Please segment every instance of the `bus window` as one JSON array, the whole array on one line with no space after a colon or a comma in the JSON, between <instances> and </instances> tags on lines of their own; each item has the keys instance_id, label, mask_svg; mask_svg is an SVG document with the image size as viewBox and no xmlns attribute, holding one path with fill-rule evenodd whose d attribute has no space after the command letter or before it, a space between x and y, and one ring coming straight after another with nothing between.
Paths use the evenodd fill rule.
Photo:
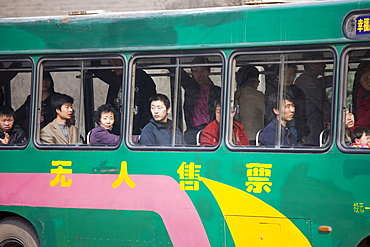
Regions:
<instances>
[{"instance_id":1,"label":"bus window","mask_svg":"<svg viewBox=\"0 0 370 247\"><path fill-rule=\"evenodd\" d=\"M341 142L344 147L359 148L370 147L370 131L369 133L370 125L370 100L369 96L370 88L370 48L364 48L360 49L350 49L347 54L348 60L347 58L348 63L343 66L346 70L345 78L347 82L346 85L346 90L344 90L343 114L342 116L343 122L341 136Z\"/></svg>"},{"instance_id":2,"label":"bus window","mask_svg":"<svg viewBox=\"0 0 370 247\"><path fill-rule=\"evenodd\" d=\"M2 148L12 146L26 145L29 135L30 109L30 105L31 99L30 95L31 89L32 67L31 62L27 59L10 59L2 58L0 61L0 109L0 147Z\"/></svg>"},{"instance_id":3,"label":"bus window","mask_svg":"<svg viewBox=\"0 0 370 247\"><path fill-rule=\"evenodd\" d=\"M234 65L232 69L234 78L232 78L234 91L231 102L231 109L236 108L237 112L234 118L230 115L229 143L233 148L244 145L240 142L244 129L251 147L275 148L286 147L323 147L328 143L331 118L331 96L333 80L333 55L331 51L322 51L298 51L259 53L245 54L240 52L234 55L232 64Z\"/></svg>"},{"instance_id":4,"label":"bus window","mask_svg":"<svg viewBox=\"0 0 370 247\"><path fill-rule=\"evenodd\" d=\"M189 55L183 56L169 55L157 57L155 56L136 57L132 63L135 72L133 82L131 93L130 112L132 113L130 117L129 136L131 136L129 142L134 145L147 146L170 146L174 147L178 146L182 147L187 146L214 146L218 144L219 140L219 124L215 119L215 102L221 99L221 85L222 63L221 57L217 55ZM162 106L167 110L162 117L161 112L157 112L154 104L159 102L163 102ZM140 87L146 90L145 93L140 94ZM168 97L169 104L165 102Z\"/></svg>"},{"instance_id":5,"label":"bus window","mask_svg":"<svg viewBox=\"0 0 370 247\"><path fill-rule=\"evenodd\" d=\"M75 145L79 146L85 144L92 146L117 146L121 138L120 128L122 108L122 80L124 72L122 57L105 57L103 58L81 58L45 59L40 63L39 82L39 98L38 103L41 110L38 114L38 139L40 144L47 145Z\"/></svg>"}]
</instances>

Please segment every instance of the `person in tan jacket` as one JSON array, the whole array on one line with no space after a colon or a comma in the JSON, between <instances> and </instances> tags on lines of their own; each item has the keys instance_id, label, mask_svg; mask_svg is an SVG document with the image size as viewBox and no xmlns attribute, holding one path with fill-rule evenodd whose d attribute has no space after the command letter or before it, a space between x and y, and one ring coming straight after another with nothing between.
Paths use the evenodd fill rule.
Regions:
<instances>
[{"instance_id":1,"label":"person in tan jacket","mask_svg":"<svg viewBox=\"0 0 370 247\"><path fill-rule=\"evenodd\" d=\"M248 65L240 68L236 74L237 89L235 93L235 105L239 105L240 111L235 117L235 120L243 125L247 133L248 138L251 145L255 145L256 141L256 133L260 130L264 128L264 124L265 104L264 95L261 91L257 90L259 83L259 70L254 66Z\"/></svg>"},{"instance_id":2,"label":"person in tan jacket","mask_svg":"<svg viewBox=\"0 0 370 247\"><path fill-rule=\"evenodd\" d=\"M66 94L55 94L52 99L52 107L56 113L56 118L41 130L40 136L40 140L42 144L47 144L51 145L56 144L66 145L67 144L77 144L77 127L71 124L71 120L73 117L73 106L74 99Z\"/></svg>"}]
</instances>

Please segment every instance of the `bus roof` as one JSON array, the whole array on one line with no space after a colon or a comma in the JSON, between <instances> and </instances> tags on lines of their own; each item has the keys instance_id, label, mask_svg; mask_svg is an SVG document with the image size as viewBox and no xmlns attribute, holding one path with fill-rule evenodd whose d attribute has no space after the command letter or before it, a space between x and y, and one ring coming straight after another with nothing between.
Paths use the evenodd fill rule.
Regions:
<instances>
[{"instance_id":1,"label":"bus roof","mask_svg":"<svg viewBox=\"0 0 370 247\"><path fill-rule=\"evenodd\" d=\"M54 52L93 52L126 51L188 49L250 47L276 45L288 45L312 43L337 43L348 41L342 34L342 23L344 18L350 10L370 8L370 1L332 1L330 2L319 2L259 5L252 5L182 10L154 11L124 12L111 12L99 14L87 15L11 18L0 19L0 43L3 54L32 54Z\"/></svg>"}]
</instances>

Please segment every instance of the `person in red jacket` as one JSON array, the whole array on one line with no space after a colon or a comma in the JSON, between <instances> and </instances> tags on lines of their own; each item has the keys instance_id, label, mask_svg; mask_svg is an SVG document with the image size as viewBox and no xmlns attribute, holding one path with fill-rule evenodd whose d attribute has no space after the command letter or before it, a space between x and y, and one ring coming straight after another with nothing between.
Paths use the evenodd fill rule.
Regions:
<instances>
[{"instance_id":1,"label":"person in red jacket","mask_svg":"<svg viewBox=\"0 0 370 247\"><path fill-rule=\"evenodd\" d=\"M221 109L220 102L218 99L215 103L215 120L213 121L209 124L201 131L200 138L200 145L208 145L210 146L217 145L220 136L219 125L221 114ZM239 123L235 121L233 121L233 137L232 135L233 144L238 145L250 145L249 142L246 132L242 124ZM234 117L235 113L235 111L232 112L232 117Z\"/></svg>"},{"instance_id":2,"label":"person in red jacket","mask_svg":"<svg viewBox=\"0 0 370 247\"><path fill-rule=\"evenodd\" d=\"M357 84L357 90L354 89L355 96L354 99L354 111L356 120L355 127L361 126L370 129L370 96L369 98L370 92L370 62L365 62L358 67L356 73L355 80L355 84Z\"/></svg>"}]
</instances>

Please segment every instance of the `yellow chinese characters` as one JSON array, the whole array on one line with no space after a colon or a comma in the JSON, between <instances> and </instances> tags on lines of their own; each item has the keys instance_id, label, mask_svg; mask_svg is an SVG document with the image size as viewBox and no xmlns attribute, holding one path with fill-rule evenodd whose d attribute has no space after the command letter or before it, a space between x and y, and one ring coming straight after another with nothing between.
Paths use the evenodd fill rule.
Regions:
<instances>
[{"instance_id":1,"label":"yellow chinese characters","mask_svg":"<svg viewBox=\"0 0 370 247\"><path fill-rule=\"evenodd\" d=\"M72 169L67 169L63 167L68 166L72 166L72 161L52 161L52 166L57 167L56 169L52 169L49 171L53 174L56 174L55 178L51 181L50 182L50 186L53 187L60 183L60 186L63 187L70 187L72 183L72 179L70 179L66 180L66 175L64 174L72 174Z\"/></svg>"},{"instance_id":2,"label":"yellow chinese characters","mask_svg":"<svg viewBox=\"0 0 370 247\"><path fill-rule=\"evenodd\" d=\"M248 163L246 166L247 170L246 175L248 179L249 180L245 183L247 187L246 190L248 192L258 193L262 193L263 190L268 193L271 191L272 182L270 182L272 164L249 163Z\"/></svg>"},{"instance_id":3,"label":"yellow chinese characters","mask_svg":"<svg viewBox=\"0 0 370 247\"><path fill-rule=\"evenodd\" d=\"M124 180L125 182L129 187L134 188L136 185L129 176L128 174L127 163L126 161L122 161L121 164L120 174L119 175L117 179L113 182L112 187L115 188L119 187Z\"/></svg>"},{"instance_id":4,"label":"yellow chinese characters","mask_svg":"<svg viewBox=\"0 0 370 247\"><path fill-rule=\"evenodd\" d=\"M365 32L369 32L370 30L370 17L363 17L365 18L361 18L357 20L357 31L358 33Z\"/></svg>"},{"instance_id":5,"label":"yellow chinese characters","mask_svg":"<svg viewBox=\"0 0 370 247\"><path fill-rule=\"evenodd\" d=\"M188 165L186 162L183 162L178 169L177 172L180 176L181 181L180 182L180 189L183 190L192 190L196 191L199 190L199 181L201 165L197 165L196 166L194 162L190 162Z\"/></svg>"}]
</instances>

